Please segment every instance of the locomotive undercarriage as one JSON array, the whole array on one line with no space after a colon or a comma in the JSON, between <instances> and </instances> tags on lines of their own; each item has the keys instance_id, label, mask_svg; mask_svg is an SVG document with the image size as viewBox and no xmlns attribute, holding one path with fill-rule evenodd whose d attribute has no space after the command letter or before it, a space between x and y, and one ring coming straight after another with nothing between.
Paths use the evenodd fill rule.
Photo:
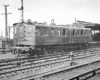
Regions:
<instances>
[{"instance_id":1,"label":"locomotive undercarriage","mask_svg":"<svg viewBox=\"0 0 100 80\"><path fill-rule=\"evenodd\" d=\"M20 48L17 49L19 50L15 49L14 48L14 53L23 54L25 54L30 57L33 56L31 57L35 56L33 57L38 57L48 55L56 54L60 54L61 52L61 54L66 53L70 51L81 50L81 49L85 49L89 47L89 44L87 43L74 43L76 44L72 43L74 44L66 44L52 45L37 45L33 47L35 48L30 47L32 48L27 47L30 49L26 50L27 49L23 50ZM25 47L24 45L23 47ZM20 47L20 46L19 45L19 47ZM22 46L21 45L21 47L22 47Z\"/></svg>"}]
</instances>

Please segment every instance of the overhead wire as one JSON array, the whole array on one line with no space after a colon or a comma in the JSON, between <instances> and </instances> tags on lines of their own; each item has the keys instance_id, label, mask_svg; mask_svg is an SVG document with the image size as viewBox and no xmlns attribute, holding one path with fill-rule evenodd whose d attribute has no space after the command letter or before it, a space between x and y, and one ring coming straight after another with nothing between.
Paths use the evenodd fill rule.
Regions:
<instances>
[{"instance_id":1,"label":"overhead wire","mask_svg":"<svg viewBox=\"0 0 100 80\"><path fill-rule=\"evenodd\" d=\"M27 9L24 9L25 13L26 12L32 13L44 16L49 16L49 15L38 12ZM13 5L9 4L9 7L13 8L18 10L20 8ZM2 4L0 4L1 6L5 6Z\"/></svg>"},{"instance_id":2,"label":"overhead wire","mask_svg":"<svg viewBox=\"0 0 100 80\"><path fill-rule=\"evenodd\" d=\"M44 16L49 16L49 15L38 12L27 9L24 9L25 13L26 12L32 13ZM18 10L20 8L12 5L9 5L9 7L14 8Z\"/></svg>"}]
</instances>

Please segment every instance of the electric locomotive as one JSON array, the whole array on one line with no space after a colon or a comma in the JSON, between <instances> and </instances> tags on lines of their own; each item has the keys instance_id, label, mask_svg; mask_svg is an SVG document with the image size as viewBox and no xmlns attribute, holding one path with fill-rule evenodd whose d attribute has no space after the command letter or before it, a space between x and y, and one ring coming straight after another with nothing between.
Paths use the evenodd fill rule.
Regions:
<instances>
[{"instance_id":1,"label":"electric locomotive","mask_svg":"<svg viewBox=\"0 0 100 80\"><path fill-rule=\"evenodd\" d=\"M88 46L88 42L92 41L91 33L91 29L82 27L80 25L80 27L69 25L54 25L56 24L49 25L45 23L29 22L25 22L21 23L16 23L13 25L14 29L14 43L16 47L17 48L13 48L19 53L23 53L26 54L27 52L30 56L34 56L50 54L61 53L69 51L76 50L84 48L87 48Z\"/></svg>"}]
</instances>

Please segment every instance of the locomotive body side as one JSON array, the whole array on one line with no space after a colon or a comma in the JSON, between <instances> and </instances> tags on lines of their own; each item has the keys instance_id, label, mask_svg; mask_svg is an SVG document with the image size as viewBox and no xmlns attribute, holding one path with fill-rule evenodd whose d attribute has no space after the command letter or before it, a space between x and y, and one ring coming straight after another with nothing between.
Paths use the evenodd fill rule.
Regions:
<instances>
[{"instance_id":1,"label":"locomotive body side","mask_svg":"<svg viewBox=\"0 0 100 80\"><path fill-rule=\"evenodd\" d=\"M36 45L59 45L59 44L68 44L69 43L69 38L68 38L69 36L68 36L68 31L69 31L68 28L65 29L66 28L56 27L56 26L55 27L49 26L49 27L48 26L37 26L38 33L39 35L36 36ZM67 32L64 31L64 30L66 30ZM64 31L64 32L63 32ZM63 35L64 35L64 36ZM66 36L65 36L66 35Z\"/></svg>"},{"instance_id":2,"label":"locomotive body side","mask_svg":"<svg viewBox=\"0 0 100 80\"><path fill-rule=\"evenodd\" d=\"M41 45L54 45L65 44L80 43L85 43L90 42L92 37L91 36L91 30L87 28L81 28L65 27L52 26L48 25L37 25L27 24L23 23L25 24L19 24L15 26L15 31L14 38L17 45L24 45L28 46Z\"/></svg>"}]
</instances>

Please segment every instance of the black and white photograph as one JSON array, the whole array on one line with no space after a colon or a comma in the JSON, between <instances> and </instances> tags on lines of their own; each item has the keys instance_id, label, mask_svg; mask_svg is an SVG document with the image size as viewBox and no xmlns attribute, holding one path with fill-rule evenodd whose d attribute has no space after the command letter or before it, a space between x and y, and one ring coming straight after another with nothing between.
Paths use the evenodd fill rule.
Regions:
<instances>
[{"instance_id":1,"label":"black and white photograph","mask_svg":"<svg viewBox=\"0 0 100 80\"><path fill-rule=\"evenodd\" d=\"M0 80L100 80L100 0L0 0Z\"/></svg>"}]
</instances>

